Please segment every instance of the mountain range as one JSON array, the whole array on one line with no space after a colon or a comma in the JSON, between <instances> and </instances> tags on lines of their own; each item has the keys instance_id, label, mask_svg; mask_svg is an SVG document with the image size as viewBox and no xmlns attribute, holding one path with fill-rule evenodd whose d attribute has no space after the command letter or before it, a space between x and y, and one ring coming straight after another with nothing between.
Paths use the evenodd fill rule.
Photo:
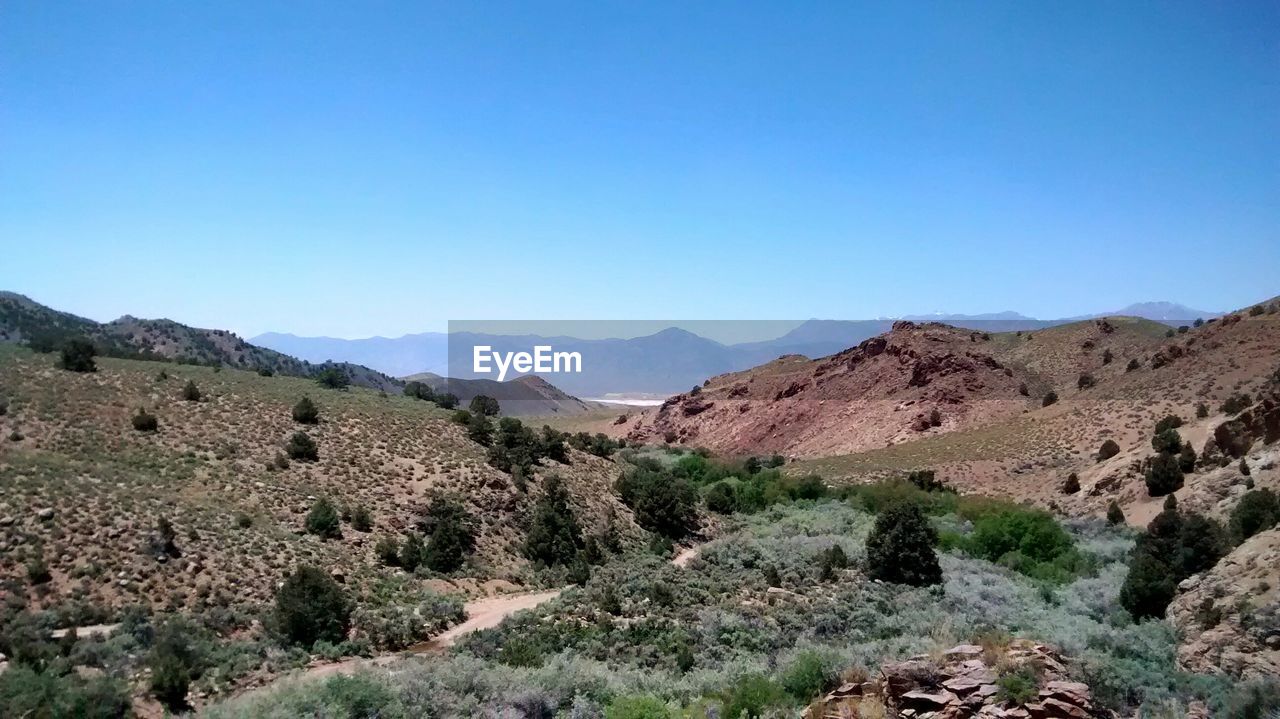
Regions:
<instances>
[{"instance_id":1,"label":"mountain range","mask_svg":"<svg viewBox=\"0 0 1280 719\"><path fill-rule=\"evenodd\" d=\"M635 394L668 394L679 392L716 375L747 369L786 355L800 355L810 358L827 357L890 330L897 319L943 322L960 328L991 333L1036 330L1079 320L1107 316L1131 316L1176 326L1219 315L1169 302L1147 302L1129 306L1113 312L1045 321L1012 311L978 314L933 314L863 320L808 320L777 338L755 342L724 344L676 327L640 337L604 339L582 339L568 336L506 335L464 332L411 334L396 338L341 339L328 337L303 337L282 333L267 333L251 338L250 342L314 363L341 361L366 366L398 378L425 372L458 378L491 378L471 371L472 348L484 344L496 352L528 351L535 345L550 345L557 351L580 352L585 361L581 373L538 373L573 396L596 397L612 393Z\"/></svg>"}]
</instances>

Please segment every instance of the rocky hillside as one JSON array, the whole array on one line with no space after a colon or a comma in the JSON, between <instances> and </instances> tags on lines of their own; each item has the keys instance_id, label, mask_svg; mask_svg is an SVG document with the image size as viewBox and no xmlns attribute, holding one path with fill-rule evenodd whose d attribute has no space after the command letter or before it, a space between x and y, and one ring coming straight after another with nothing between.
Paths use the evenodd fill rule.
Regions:
<instances>
[{"instance_id":1,"label":"rocky hillside","mask_svg":"<svg viewBox=\"0 0 1280 719\"><path fill-rule=\"evenodd\" d=\"M358 388L328 391L309 379L192 365L100 358L96 373L74 373L57 368L56 357L0 344L3 449L0 460L0 577L25 585L32 563L43 562L52 578L32 597L36 605L55 605L69 598L114 607L137 603L193 609L268 601L282 575L300 562L327 567L355 587L377 583L393 572L375 559L374 548L380 537L401 537L435 496L460 497L478 522L477 551L443 589L474 593L528 580L528 562L520 555L524 528L542 476L553 472L563 476L585 531L601 531L612 525L624 538L638 534L630 514L610 489L618 471L611 461L571 450L567 465L546 459L524 488L486 463L485 450L432 404ZM341 538L324 540L303 531L304 517L320 496L344 510L367 509L373 526L363 532L344 524ZM305 431L318 447L318 461L287 460L284 447L296 431ZM178 557L150 551L162 516L175 528ZM318 425L295 423L290 410L305 395L319 407ZM131 422L141 407L158 420L156 432L138 431ZM197 402L184 397L188 381L199 390Z\"/></svg>"},{"instance_id":2,"label":"rocky hillside","mask_svg":"<svg viewBox=\"0 0 1280 719\"><path fill-rule=\"evenodd\" d=\"M1208 572L1186 579L1179 588L1180 592L1168 609L1168 616L1182 638L1178 653L1179 666L1197 673L1225 673L1234 677L1261 678L1280 676L1280 527L1256 534L1236 548Z\"/></svg>"},{"instance_id":3,"label":"rocky hillside","mask_svg":"<svg viewBox=\"0 0 1280 719\"><path fill-rule=\"evenodd\" d=\"M82 337L90 339L101 355L125 358L167 360L181 363L228 367L310 378L329 368L338 368L354 385L398 392L404 383L363 366L346 363L312 364L278 352L251 344L227 330L194 328L168 319L141 319L127 315L111 322L102 323L55 310L16 293L0 292L0 342L21 343L43 351L60 348L69 338Z\"/></svg>"}]
</instances>

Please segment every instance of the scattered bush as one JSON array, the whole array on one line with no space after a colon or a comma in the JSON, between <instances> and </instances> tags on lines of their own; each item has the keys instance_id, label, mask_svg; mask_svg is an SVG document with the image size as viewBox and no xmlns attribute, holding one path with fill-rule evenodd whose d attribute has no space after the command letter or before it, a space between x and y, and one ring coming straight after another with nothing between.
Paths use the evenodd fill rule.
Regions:
<instances>
[{"instance_id":1,"label":"scattered bush","mask_svg":"<svg viewBox=\"0 0 1280 719\"><path fill-rule=\"evenodd\" d=\"M360 532L367 532L371 531L373 523L370 511L367 506L361 504L356 506L351 510L350 523L353 529Z\"/></svg>"},{"instance_id":2,"label":"scattered bush","mask_svg":"<svg viewBox=\"0 0 1280 719\"><path fill-rule=\"evenodd\" d=\"M294 421L302 424L313 425L318 424L319 420L319 413L318 408L314 402L308 397L304 396L294 406L292 410L292 417Z\"/></svg>"},{"instance_id":3,"label":"scattered bush","mask_svg":"<svg viewBox=\"0 0 1280 719\"><path fill-rule=\"evenodd\" d=\"M1106 518L1109 524L1113 525L1121 525L1125 523L1126 519L1124 514L1121 508L1117 502L1113 500L1108 506Z\"/></svg>"},{"instance_id":4,"label":"scattered bush","mask_svg":"<svg viewBox=\"0 0 1280 719\"><path fill-rule=\"evenodd\" d=\"M142 432L154 432L158 430L158 417L149 413L143 408L139 408L137 412L132 418L132 425L135 430Z\"/></svg>"},{"instance_id":5,"label":"scattered bush","mask_svg":"<svg viewBox=\"0 0 1280 719\"><path fill-rule=\"evenodd\" d=\"M1244 393L1237 393L1230 396L1224 401L1220 407L1220 411L1228 415L1235 415L1247 409L1252 402L1250 396Z\"/></svg>"},{"instance_id":6,"label":"scattered bush","mask_svg":"<svg viewBox=\"0 0 1280 719\"><path fill-rule=\"evenodd\" d=\"M341 537L340 520L336 507L325 497L320 497L313 505L305 519L305 528L307 532L326 539Z\"/></svg>"},{"instance_id":7,"label":"scattered bush","mask_svg":"<svg viewBox=\"0 0 1280 719\"><path fill-rule=\"evenodd\" d=\"M275 616L282 634L293 643L308 647L320 640L337 643L345 639L350 622L351 606L341 587L323 571L315 567L303 565L288 576L276 595Z\"/></svg>"},{"instance_id":8,"label":"scattered bush","mask_svg":"<svg viewBox=\"0 0 1280 719\"><path fill-rule=\"evenodd\" d=\"M287 454L289 458L299 461L307 461L311 462L318 461L318 448L315 442L305 432L295 432L291 437L285 448Z\"/></svg>"},{"instance_id":9,"label":"scattered bush","mask_svg":"<svg viewBox=\"0 0 1280 719\"><path fill-rule=\"evenodd\" d=\"M97 368L94 358L97 354L95 347L88 339L74 338L67 341L61 350L60 367L65 370L76 372L95 372Z\"/></svg>"}]
</instances>

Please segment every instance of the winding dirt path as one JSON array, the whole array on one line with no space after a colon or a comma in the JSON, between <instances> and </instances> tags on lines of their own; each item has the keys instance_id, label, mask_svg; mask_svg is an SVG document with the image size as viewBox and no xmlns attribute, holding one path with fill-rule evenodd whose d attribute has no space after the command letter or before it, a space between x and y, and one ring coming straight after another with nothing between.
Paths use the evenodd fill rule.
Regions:
<instances>
[{"instance_id":1,"label":"winding dirt path","mask_svg":"<svg viewBox=\"0 0 1280 719\"><path fill-rule=\"evenodd\" d=\"M385 666L402 657L443 653L460 639L473 632L498 626L504 619L520 611L532 609L559 596L565 590L554 589L546 591L499 595L472 600L464 605L466 620L427 641L400 652L385 654L370 658L354 657L335 662L313 665L287 677L293 679L312 679L340 675L349 675L363 668ZM699 544L680 550L671 562L674 566L684 568L699 555L703 545ZM279 679L262 686L248 691L266 688Z\"/></svg>"}]
</instances>

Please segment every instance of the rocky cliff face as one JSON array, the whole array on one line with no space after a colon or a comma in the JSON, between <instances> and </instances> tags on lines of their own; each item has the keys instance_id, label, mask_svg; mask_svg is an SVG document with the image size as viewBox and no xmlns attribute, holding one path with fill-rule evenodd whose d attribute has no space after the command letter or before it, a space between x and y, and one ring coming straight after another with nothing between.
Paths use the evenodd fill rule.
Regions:
<instances>
[{"instance_id":1,"label":"rocky cliff face","mask_svg":"<svg viewBox=\"0 0 1280 719\"><path fill-rule=\"evenodd\" d=\"M1234 677L1255 678L1280 676L1280 527L1256 534L1218 562L1212 570L1183 581L1178 595L1167 610L1167 617L1183 636L1177 659L1182 668L1199 673L1224 673Z\"/></svg>"},{"instance_id":2,"label":"rocky cliff face","mask_svg":"<svg viewBox=\"0 0 1280 719\"><path fill-rule=\"evenodd\" d=\"M850 719L878 717L899 717L913 719L958 719L972 717L1023 719L1079 719L1114 716L1111 712L1094 707L1088 685L1067 679L1066 660L1052 648L1025 640L1016 640L1003 650L990 650L978 645L959 645L945 652L940 661L924 656L884 666L874 681L846 684L812 705L806 715L807 719Z\"/></svg>"}]
</instances>

